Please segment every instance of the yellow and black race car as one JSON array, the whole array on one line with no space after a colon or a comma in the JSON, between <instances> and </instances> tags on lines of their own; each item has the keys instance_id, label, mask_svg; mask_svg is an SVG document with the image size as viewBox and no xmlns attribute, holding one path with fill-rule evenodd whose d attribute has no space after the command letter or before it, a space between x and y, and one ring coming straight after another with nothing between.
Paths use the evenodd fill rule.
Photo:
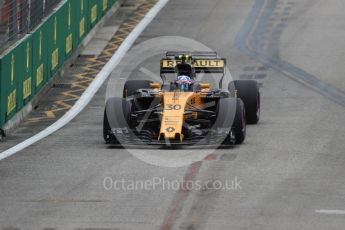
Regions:
<instances>
[{"instance_id":1,"label":"yellow and black race car","mask_svg":"<svg viewBox=\"0 0 345 230\"><path fill-rule=\"evenodd\" d=\"M103 135L106 143L118 145L153 145L157 144L170 146L179 145L211 145L224 146L243 143L246 133L246 123L258 124L260 113L260 95L257 82L253 80L237 80L230 82L226 89L221 89L226 67L226 59L218 57L217 53L211 52L167 52L166 57L161 60L160 74L162 79L162 83L158 83L147 80L128 80L125 84L123 92L123 98L111 98L107 100L104 114ZM202 81L208 75L221 75L216 88L209 82ZM173 78L167 81L168 76Z\"/></svg>"}]
</instances>

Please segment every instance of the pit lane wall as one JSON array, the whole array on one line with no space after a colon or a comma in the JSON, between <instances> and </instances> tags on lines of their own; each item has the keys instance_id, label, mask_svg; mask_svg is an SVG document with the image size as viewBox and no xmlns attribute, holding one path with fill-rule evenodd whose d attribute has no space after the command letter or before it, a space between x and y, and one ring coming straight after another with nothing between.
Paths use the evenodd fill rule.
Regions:
<instances>
[{"instance_id":1,"label":"pit lane wall","mask_svg":"<svg viewBox=\"0 0 345 230\"><path fill-rule=\"evenodd\" d=\"M118 0L65 0L56 8L48 18L33 31L27 35L4 53L0 57L0 128L28 103L47 83L57 72L64 63L74 52L87 34Z\"/></svg>"}]
</instances>

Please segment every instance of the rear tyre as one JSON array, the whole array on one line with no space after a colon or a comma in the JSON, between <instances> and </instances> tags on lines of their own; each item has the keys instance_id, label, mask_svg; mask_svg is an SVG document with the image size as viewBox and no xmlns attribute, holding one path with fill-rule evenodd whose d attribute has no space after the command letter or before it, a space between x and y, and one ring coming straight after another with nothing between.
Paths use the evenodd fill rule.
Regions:
<instances>
[{"instance_id":1,"label":"rear tyre","mask_svg":"<svg viewBox=\"0 0 345 230\"><path fill-rule=\"evenodd\" d=\"M127 81L126 81L123 92L123 98L125 98L133 95L135 92L136 91L140 89L146 89L150 88L150 83L152 83L152 81L146 80L129 80Z\"/></svg>"},{"instance_id":2,"label":"rear tyre","mask_svg":"<svg viewBox=\"0 0 345 230\"><path fill-rule=\"evenodd\" d=\"M246 122L249 124L257 124L260 118L260 94L258 85L257 81L253 80L235 80L229 84L229 90L230 92L234 92L234 90L237 90L237 97L241 99L243 101L245 109L246 115Z\"/></svg>"},{"instance_id":3,"label":"rear tyre","mask_svg":"<svg viewBox=\"0 0 345 230\"><path fill-rule=\"evenodd\" d=\"M130 101L120 98L109 98L107 101L104 113L103 126L103 137L106 143L116 144L120 144L115 135L113 134L112 129L126 129L128 130L132 127L131 122L130 116L132 108L132 104Z\"/></svg>"}]
</instances>

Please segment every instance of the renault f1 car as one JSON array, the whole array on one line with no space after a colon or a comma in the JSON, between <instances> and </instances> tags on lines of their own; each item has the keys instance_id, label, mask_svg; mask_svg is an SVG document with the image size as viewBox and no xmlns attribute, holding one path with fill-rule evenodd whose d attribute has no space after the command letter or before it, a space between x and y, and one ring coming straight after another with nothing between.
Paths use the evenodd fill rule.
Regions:
<instances>
[{"instance_id":1,"label":"renault f1 car","mask_svg":"<svg viewBox=\"0 0 345 230\"><path fill-rule=\"evenodd\" d=\"M257 82L253 80L233 80L224 91L222 85L226 67L226 59L218 57L216 52L167 52L160 64L160 75L162 79L162 83L153 82L148 80L128 80L125 84L122 98L109 98L106 103L104 114L103 135L106 143L118 145L163 145L167 146L180 145L212 145L225 146L244 143L246 133L246 124L257 124L260 116L260 95ZM219 84L214 87L210 82L200 80L199 75L207 79L208 74L220 74ZM166 75L172 75L174 80L168 81Z\"/></svg>"}]
</instances>

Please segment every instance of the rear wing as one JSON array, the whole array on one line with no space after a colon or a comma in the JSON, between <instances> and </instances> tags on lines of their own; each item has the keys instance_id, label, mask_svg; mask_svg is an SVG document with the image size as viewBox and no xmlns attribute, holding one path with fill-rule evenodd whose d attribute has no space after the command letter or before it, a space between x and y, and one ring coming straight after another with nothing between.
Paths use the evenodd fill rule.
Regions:
<instances>
[{"instance_id":1,"label":"rear wing","mask_svg":"<svg viewBox=\"0 0 345 230\"><path fill-rule=\"evenodd\" d=\"M225 74L226 62L226 58L219 58L216 52L181 52L167 52L166 57L161 60L160 70L161 74L175 73L175 67L177 63L181 63L182 61L181 56L187 58L187 62L189 62L195 70L195 73L218 73Z\"/></svg>"}]
</instances>

